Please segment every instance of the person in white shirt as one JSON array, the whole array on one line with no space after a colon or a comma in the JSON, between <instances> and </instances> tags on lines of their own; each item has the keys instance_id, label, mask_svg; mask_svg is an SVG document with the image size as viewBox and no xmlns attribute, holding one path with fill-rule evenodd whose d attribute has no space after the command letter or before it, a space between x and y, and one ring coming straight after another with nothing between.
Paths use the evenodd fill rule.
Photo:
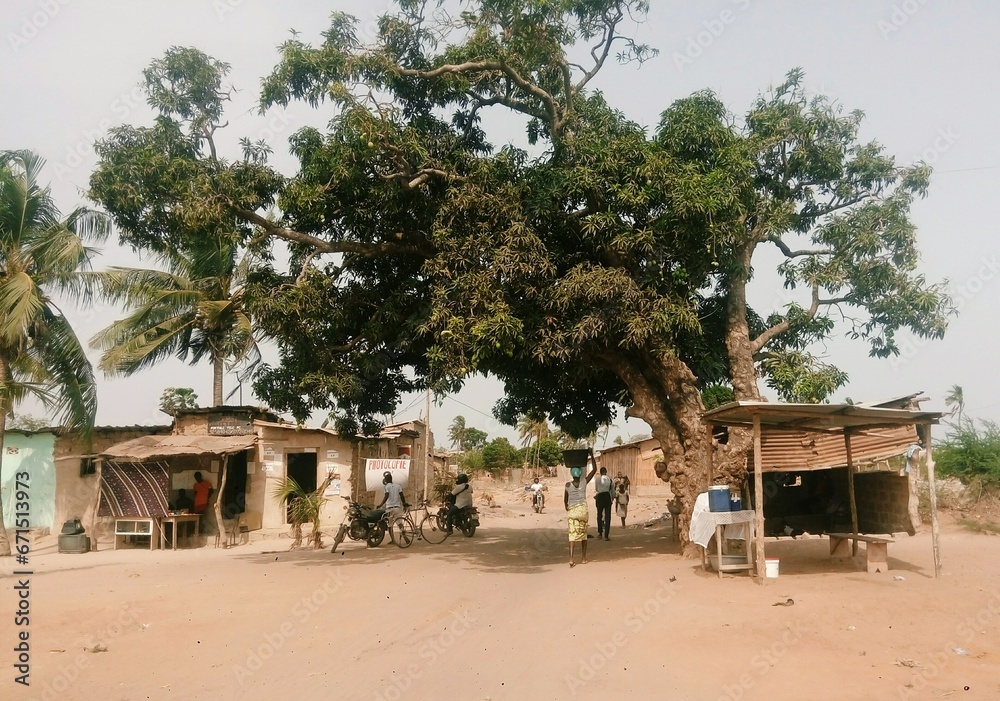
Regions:
<instances>
[{"instance_id":1,"label":"person in white shirt","mask_svg":"<svg viewBox=\"0 0 1000 701\"><path fill-rule=\"evenodd\" d=\"M534 500L540 496L541 500L541 507L544 508L544 485L541 484L538 477L535 477L533 483L524 489L532 491L532 502L534 505Z\"/></svg>"},{"instance_id":2,"label":"person in white shirt","mask_svg":"<svg viewBox=\"0 0 1000 701\"><path fill-rule=\"evenodd\" d=\"M597 465L591 452L590 457L593 468L584 478L582 467L574 467L570 469L572 480L566 483L564 494L564 506L567 512L567 523L568 527L570 567L575 567L575 544L580 541L582 553L582 564L587 564L587 532L589 516L588 506L586 502L586 487L597 472Z\"/></svg>"},{"instance_id":3,"label":"person in white shirt","mask_svg":"<svg viewBox=\"0 0 1000 701\"><path fill-rule=\"evenodd\" d=\"M448 510L446 520L446 530L448 534L452 534L455 515L461 510L472 506L472 489L466 474L462 473L457 476L455 486L451 491L450 496L454 498L453 502Z\"/></svg>"},{"instance_id":4,"label":"person in white shirt","mask_svg":"<svg viewBox=\"0 0 1000 701\"><path fill-rule=\"evenodd\" d=\"M402 487L393 483L391 472L386 471L383 476L383 482L385 493L382 502L378 505L377 509L383 508L387 511L401 511L408 507Z\"/></svg>"},{"instance_id":5,"label":"person in white shirt","mask_svg":"<svg viewBox=\"0 0 1000 701\"><path fill-rule=\"evenodd\" d=\"M607 468L601 467L599 476L595 482L595 497L597 508L597 518L598 538L603 537L605 541L609 540L609 535L614 487L613 482L607 474Z\"/></svg>"}]
</instances>

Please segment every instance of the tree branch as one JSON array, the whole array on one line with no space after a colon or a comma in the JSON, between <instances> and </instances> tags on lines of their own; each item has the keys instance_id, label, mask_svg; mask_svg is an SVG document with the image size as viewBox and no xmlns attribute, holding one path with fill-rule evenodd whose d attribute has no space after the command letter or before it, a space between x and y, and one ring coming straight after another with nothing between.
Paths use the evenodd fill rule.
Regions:
<instances>
[{"instance_id":1,"label":"tree branch","mask_svg":"<svg viewBox=\"0 0 1000 701\"><path fill-rule=\"evenodd\" d=\"M427 248L390 242L368 244L350 241L328 241L309 234L305 234L276 224L256 212L237 205L227 198L227 204L234 213L252 223L274 237L312 247L317 253L349 253L371 258L387 255L411 255L426 258L431 257L433 252Z\"/></svg>"},{"instance_id":2,"label":"tree branch","mask_svg":"<svg viewBox=\"0 0 1000 701\"><path fill-rule=\"evenodd\" d=\"M751 341L751 353L756 354L771 340L776 336L790 329L791 321L786 317L781 321L763 332ZM809 310L806 312L808 320L814 318L820 306L819 292L819 288L818 284L814 284L812 290L812 302Z\"/></svg>"},{"instance_id":3,"label":"tree branch","mask_svg":"<svg viewBox=\"0 0 1000 701\"><path fill-rule=\"evenodd\" d=\"M792 251L777 234L771 234L767 236L766 240L776 245L787 258L790 258L813 255L829 255L835 253L833 249L803 250Z\"/></svg>"}]
</instances>

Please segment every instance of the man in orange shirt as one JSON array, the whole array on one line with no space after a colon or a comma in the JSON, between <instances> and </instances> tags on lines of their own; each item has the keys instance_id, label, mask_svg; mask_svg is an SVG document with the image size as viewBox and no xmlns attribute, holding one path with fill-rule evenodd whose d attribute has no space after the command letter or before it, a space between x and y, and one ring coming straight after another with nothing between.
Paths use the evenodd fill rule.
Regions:
<instances>
[{"instance_id":1,"label":"man in orange shirt","mask_svg":"<svg viewBox=\"0 0 1000 701\"><path fill-rule=\"evenodd\" d=\"M206 480L204 480L200 472L195 472L194 476L195 482L193 486L194 495L193 506L193 512L196 514L203 514L207 509L209 497L212 491L212 485Z\"/></svg>"}]
</instances>

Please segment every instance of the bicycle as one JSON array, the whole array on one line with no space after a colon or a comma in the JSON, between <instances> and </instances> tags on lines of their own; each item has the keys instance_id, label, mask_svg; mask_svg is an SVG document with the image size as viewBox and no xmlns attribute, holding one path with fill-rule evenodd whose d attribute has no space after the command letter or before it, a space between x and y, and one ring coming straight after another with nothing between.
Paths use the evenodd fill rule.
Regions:
<instances>
[{"instance_id":1,"label":"bicycle","mask_svg":"<svg viewBox=\"0 0 1000 701\"><path fill-rule=\"evenodd\" d=\"M400 548L408 548L416 538L417 528L410 514L409 508L401 514L397 514L391 521L389 528L390 539Z\"/></svg>"},{"instance_id":2,"label":"bicycle","mask_svg":"<svg viewBox=\"0 0 1000 701\"><path fill-rule=\"evenodd\" d=\"M419 506L423 508L424 514L419 526L419 531L422 538L429 543L434 544L441 544L448 536L446 529L446 510L442 508L435 512L431 512L429 508L429 503L425 499Z\"/></svg>"}]
</instances>

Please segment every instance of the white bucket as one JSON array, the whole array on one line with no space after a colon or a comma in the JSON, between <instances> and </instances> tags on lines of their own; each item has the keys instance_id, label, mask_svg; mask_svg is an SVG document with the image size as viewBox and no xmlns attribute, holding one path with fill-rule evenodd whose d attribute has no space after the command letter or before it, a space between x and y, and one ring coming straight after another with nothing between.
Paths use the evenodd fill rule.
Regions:
<instances>
[{"instance_id":1,"label":"white bucket","mask_svg":"<svg viewBox=\"0 0 1000 701\"><path fill-rule=\"evenodd\" d=\"M779 564L780 560L777 558L765 558L765 574L766 578L778 578L779 574Z\"/></svg>"}]
</instances>

